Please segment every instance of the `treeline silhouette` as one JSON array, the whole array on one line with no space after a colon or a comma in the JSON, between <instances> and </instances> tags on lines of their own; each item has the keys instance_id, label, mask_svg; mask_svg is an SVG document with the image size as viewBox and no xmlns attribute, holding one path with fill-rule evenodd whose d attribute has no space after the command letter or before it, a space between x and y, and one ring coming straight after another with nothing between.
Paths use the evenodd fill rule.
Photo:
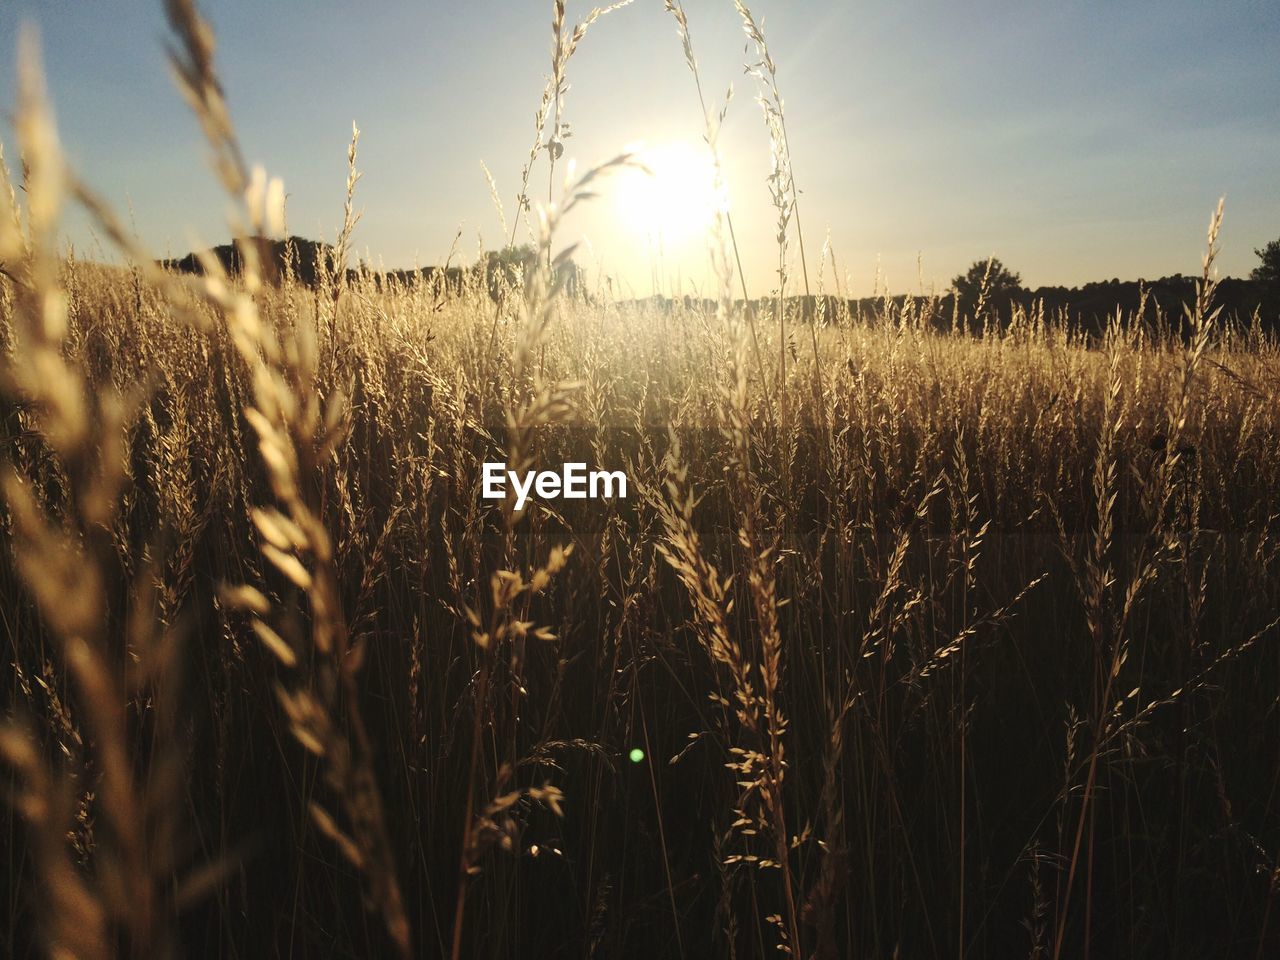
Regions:
<instances>
[{"instance_id":1,"label":"treeline silhouette","mask_svg":"<svg viewBox=\"0 0 1280 960\"><path fill-rule=\"evenodd\" d=\"M1050 286L1018 290L989 298L975 316L976 303L951 291L936 295L888 295L847 299L832 295L787 297L793 314L806 321L813 319L826 323L870 322L881 316L926 318L938 330L958 329L976 334L993 325L1002 328L1007 327L1016 313L1029 317L1039 316L1091 335L1101 334L1118 312L1126 322L1136 321L1154 327L1164 324L1176 332L1185 322L1183 307L1195 304L1197 277L1174 275L1154 280L1121 281L1117 279L1088 283L1080 287ZM1264 332L1280 332L1280 287L1260 281L1227 277L1221 280L1211 306L1220 310L1220 320L1250 327L1255 316ZM701 311L714 308L714 301L705 298L658 296L631 301L636 308L657 304L670 309ZM759 316L772 316L777 304L771 297L750 300L750 308Z\"/></svg>"},{"instance_id":2,"label":"treeline silhouette","mask_svg":"<svg viewBox=\"0 0 1280 960\"><path fill-rule=\"evenodd\" d=\"M264 279L277 285L287 277L312 289L345 273L346 280L368 279L379 286L390 285L405 287L420 282L440 285L446 292L459 293L468 281L481 283L495 299L518 284L522 269L530 263L534 255L532 247L525 245L484 252L476 263L468 266L426 266L417 268L377 269L366 263L356 267L339 268L337 251L332 245L295 235L282 240L256 238L256 247ZM230 276L239 276L244 270L243 252L234 244L221 244L201 254L193 252L179 258L164 259L157 262L164 268L196 275L205 274L204 256L212 256ZM567 266L566 289L571 293L580 288L580 272L570 261Z\"/></svg>"},{"instance_id":3,"label":"treeline silhouette","mask_svg":"<svg viewBox=\"0 0 1280 960\"><path fill-rule=\"evenodd\" d=\"M977 317L971 296L961 295L958 310L954 290L937 296L905 295L843 299L833 296L788 297L803 318L867 320L883 313L888 303L898 315L908 305L943 330L957 323L974 332L989 324L1007 325L1017 308L1030 317L1040 313L1088 333L1100 333L1118 312L1125 317L1155 324L1161 315L1176 326L1181 318L1183 304L1194 304L1196 277L1177 274L1153 280L1122 281L1114 278L1073 287L1059 286L1005 289L990 296ZM416 282L439 283L451 291L459 291L468 278L482 274L491 294L516 281L516 268L527 263L531 253L528 247L514 247L499 251L487 251L476 265L377 270L366 264L345 271L348 280L367 277L376 282L407 286ZM293 235L285 240L258 240L265 275L278 281L288 274L304 286L315 287L326 277L337 277L336 252L332 245ZM1280 285L1252 279L1224 278L1218 288L1214 303L1223 317L1248 326L1256 314L1261 326L1268 331L1280 330ZM232 244L222 244L208 251L229 275L243 272L242 252ZM199 275L205 273L200 255L191 252L183 257L159 261L166 268ZM645 299L643 303L700 309L715 308L712 301L691 297L673 298L659 296ZM771 312L776 306L769 297L751 301L757 312Z\"/></svg>"},{"instance_id":4,"label":"treeline silhouette","mask_svg":"<svg viewBox=\"0 0 1280 960\"><path fill-rule=\"evenodd\" d=\"M263 275L276 284L289 274L297 282L315 288L326 278L338 277L337 252L332 245L298 236L291 236L283 240L261 238L257 239L258 255L263 267ZM389 271L373 271L363 267L345 269L346 279L353 280L367 272L380 279L392 279L405 284L417 279L430 281L441 276L448 286L460 288L464 274L463 268L428 266L415 269L400 269ZM239 276L244 270L243 254L235 244L222 244L207 250L230 276ZM165 259L157 262L164 268L202 276L206 272L201 253L191 252L180 258Z\"/></svg>"},{"instance_id":5,"label":"treeline silhouette","mask_svg":"<svg viewBox=\"0 0 1280 960\"><path fill-rule=\"evenodd\" d=\"M961 296L958 310L953 291L937 297L932 310L935 326L950 327L957 315L968 320L968 329L980 329L988 323L1007 325L1017 310L1030 317L1042 311L1046 319L1064 320L1072 327L1091 334L1100 334L1117 312L1126 319L1154 325L1164 320L1177 330L1184 318L1183 306L1195 304L1197 277L1177 274L1153 280L1122 281L1115 279L1087 283L1080 287L1042 286L1032 289L1022 288L991 297L980 316L973 316L974 303ZM1226 277L1220 281L1212 306L1221 310L1220 318L1249 326L1256 314L1262 327L1269 331L1280 329L1280 288L1260 281ZM855 318L868 318L884 310L886 297L869 297L847 301L848 314ZM888 298L899 311L909 303L922 312L934 297L901 295ZM804 313L821 309L817 298L810 298Z\"/></svg>"}]
</instances>

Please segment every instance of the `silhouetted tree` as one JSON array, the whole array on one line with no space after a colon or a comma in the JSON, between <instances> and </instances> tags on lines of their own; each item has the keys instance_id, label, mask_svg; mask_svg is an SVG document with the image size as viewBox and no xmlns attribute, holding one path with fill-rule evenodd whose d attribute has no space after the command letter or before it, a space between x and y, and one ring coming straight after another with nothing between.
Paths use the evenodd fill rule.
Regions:
<instances>
[{"instance_id":1,"label":"silhouetted tree","mask_svg":"<svg viewBox=\"0 0 1280 960\"><path fill-rule=\"evenodd\" d=\"M959 301L961 312L968 314L974 312L984 289L986 295L980 299L988 306L1007 307L1011 299L1022 291L1020 275L1009 270L998 258L993 257L988 260L974 262L967 272L954 278L952 282L953 289Z\"/></svg>"},{"instance_id":2,"label":"silhouetted tree","mask_svg":"<svg viewBox=\"0 0 1280 960\"><path fill-rule=\"evenodd\" d=\"M294 276L300 283L315 287L321 275L333 276L339 269L335 249L330 245L298 236L291 236L285 240L258 239L258 254L265 279L275 283L284 276L287 261L291 263ZM215 246L209 251L227 273L233 276L239 275L243 269L242 253L235 243ZM204 264L195 252L180 258L157 261L163 268L200 275L204 273Z\"/></svg>"},{"instance_id":3,"label":"silhouetted tree","mask_svg":"<svg viewBox=\"0 0 1280 960\"><path fill-rule=\"evenodd\" d=\"M537 253L531 245L526 244L518 246L510 246L494 251L485 251L481 263L488 291L494 299L498 299L507 291L520 291L528 272L536 267ZM583 288L584 275L582 269L570 258L558 267L565 295L574 296Z\"/></svg>"},{"instance_id":4,"label":"silhouetted tree","mask_svg":"<svg viewBox=\"0 0 1280 960\"><path fill-rule=\"evenodd\" d=\"M532 267L536 255L532 245L524 244L519 246L507 246L500 250L485 251L482 258L482 265L487 289L491 297L498 299L504 291L522 288L526 271Z\"/></svg>"},{"instance_id":5,"label":"silhouetted tree","mask_svg":"<svg viewBox=\"0 0 1280 960\"><path fill-rule=\"evenodd\" d=\"M1271 285L1280 286L1280 239L1270 241L1262 248L1255 249L1255 253L1260 259L1259 265L1253 269L1250 275L1251 279Z\"/></svg>"}]
</instances>

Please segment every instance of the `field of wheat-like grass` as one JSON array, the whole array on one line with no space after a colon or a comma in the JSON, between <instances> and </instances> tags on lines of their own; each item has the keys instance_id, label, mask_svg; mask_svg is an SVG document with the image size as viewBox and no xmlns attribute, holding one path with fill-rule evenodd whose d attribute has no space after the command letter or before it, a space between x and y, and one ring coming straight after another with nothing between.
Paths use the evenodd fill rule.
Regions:
<instances>
[{"instance_id":1,"label":"field of wheat-like grass","mask_svg":"<svg viewBox=\"0 0 1280 960\"><path fill-rule=\"evenodd\" d=\"M210 33L187 2L169 2L176 76L201 122L229 198L244 269L230 276L210 257L198 278L162 270L60 158L30 44L16 118L22 165L0 190L0 453L4 458L0 606L4 654L2 953L16 957L773 957L1274 957L1280 949L1280 654L1280 342L1214 310L1217 210L1196 301L1117 317L1099 338L1032 309L998 325L917 298L859 317L788 272L787 234L799 220L775 68L759 27L741 4L775 152L781 288L774 300L747 303L735 290L732 223L717 222L718 298L620 304L572 282L555 238L559 220L631 158L573 175L534 224L533 256L495 281L477 271L400 283L374 273L271 263L258 239L280 234L278 187L245 166L214 71ZM526 470L579 462L627 474L626 498L530 501L525 509L480 497L485 462ZM530 164L556 126L565 66L596 14L574 30L558 2L553 66ZM84 208L125 265L85 262L58 243L61 208ZM354 228L355 138L338 264ZM698 75L682 7L669 3L691 66Z\"/></svg>"}]
</instances>

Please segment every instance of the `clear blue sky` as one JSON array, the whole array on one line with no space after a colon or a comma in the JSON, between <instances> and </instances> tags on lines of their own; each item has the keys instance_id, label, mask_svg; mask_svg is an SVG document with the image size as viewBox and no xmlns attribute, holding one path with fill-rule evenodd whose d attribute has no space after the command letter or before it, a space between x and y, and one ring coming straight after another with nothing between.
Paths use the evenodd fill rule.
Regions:
<instances>
[{"instance_id":1,"label":"clear blue sky","mask_svg":"<svg viewBox=\"0 0 1280 960\"><path fill-rule=\"evenodd\" d=\"M1280 235L1280 7L1276 0L1009 0L757 1L784 94L811 263L827 230L853 293L869 293L878 268L894 292L916 288L918 252L926 281L942 287L972 261L996 253L1032 286L1197 272L1206 221L1219 195L1228 196L1221 272L1244 276L1256 261L1252 249ZM486 161L497 180L509 217L549 57L550 0L369 3L367 13L330 0L219 0L201 5L219 37L218 61L246 154L286 182L292 231L333 238L341 216L346 144L352 119L362 128L359 248L389 266L439 262L461 227L463 255L504 242L479 162ZM38 23L64 146L78 170L122 209L131 204L140 235L159 253L187 251L191 236L221 243L226 205L207 170L200 132L169 80L162 47L164 24L160 1L5 0L0 7L0 105L14 104L13 50L20 21ZM659 0L642 0L594 25L570 68L566 117L576 132L567 152L584 164L603 159L632 141L698 140L702 121L672 22ZM767 195L768 145L751 79L742 75L744 39L731 0L685 0L711 98L733 83L736 91L723 139L732 199L753 295L773 283L772 213ZM607 198L569 225L564 239L589 239L587 258L641 295L651 291L650 245L627 233ZM659 266L664 285L701 280L703 257L688 252ZM570 20L581 18L591 4L569 0ZM73 220L68 232L84 248L87 233ZM546 171L540 169L535 196L546 197ZM0 135L14 153L11 130L0 122Z\"/></svg>"}]
</instances>

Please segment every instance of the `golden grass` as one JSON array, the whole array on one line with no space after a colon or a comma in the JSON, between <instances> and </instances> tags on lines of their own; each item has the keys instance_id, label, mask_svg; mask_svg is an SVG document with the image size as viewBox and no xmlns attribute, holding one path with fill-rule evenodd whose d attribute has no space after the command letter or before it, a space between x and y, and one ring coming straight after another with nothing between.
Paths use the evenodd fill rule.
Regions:
<instances>
[{"instance_id":1,"label":"golden grass","mask_svg":"<svg viewBox=\"0 0 1280 960\"><path fill-rule=\"evenodd\" d=\"M1008 326L942 320L940 300L910 301L855 319L841 302L787 299L788 239L799 215L775 65L751 11L736 4L757 54L779 220L779 284L770 325L735 295L737 250L727 214L711 238L720 290L714 304L618 304L565 288L569 253L554 242L561 219L631 159L622 155L555 188L567 63L601 9L568 30L563 2L553 3L553 60L515 218L530 213L529 172L547 149L551 203L530 220L537 253L501 297L475 272L458 289L325 273L314 290L259 261L257 239L282 232L282 188L246 167L214 69L212 35L189 2L171 0L173 71L208 140L247 270L229 278L211 257L200 280L163 273L60 158L31 44L22 47L21 199L6 170L0 238L0 339L5 353L3 591L13 722L0 735L14 811L29 829L7 855L9 952L89 957L174 955L677 956L1210 955L1268 956L1277 944L1277 662L1280 343L1214 314L1214 260L1222 209L1213 214L1198 297L1176 321L1116 319L1093 344L1060 319L1019 311ZM481 463L501 458L515 471L574 459L629 473L635 495L612 503L496 505L479 499ZM87 265L57 248L58 211L76 200L132 266ZM723 109L708 110L683 5L669 1L715 151ZM357 130L352 130L340 250L356 229ZM809 325L810 352L795 349L795 324Z\"/></svg>"}]
</instances>

